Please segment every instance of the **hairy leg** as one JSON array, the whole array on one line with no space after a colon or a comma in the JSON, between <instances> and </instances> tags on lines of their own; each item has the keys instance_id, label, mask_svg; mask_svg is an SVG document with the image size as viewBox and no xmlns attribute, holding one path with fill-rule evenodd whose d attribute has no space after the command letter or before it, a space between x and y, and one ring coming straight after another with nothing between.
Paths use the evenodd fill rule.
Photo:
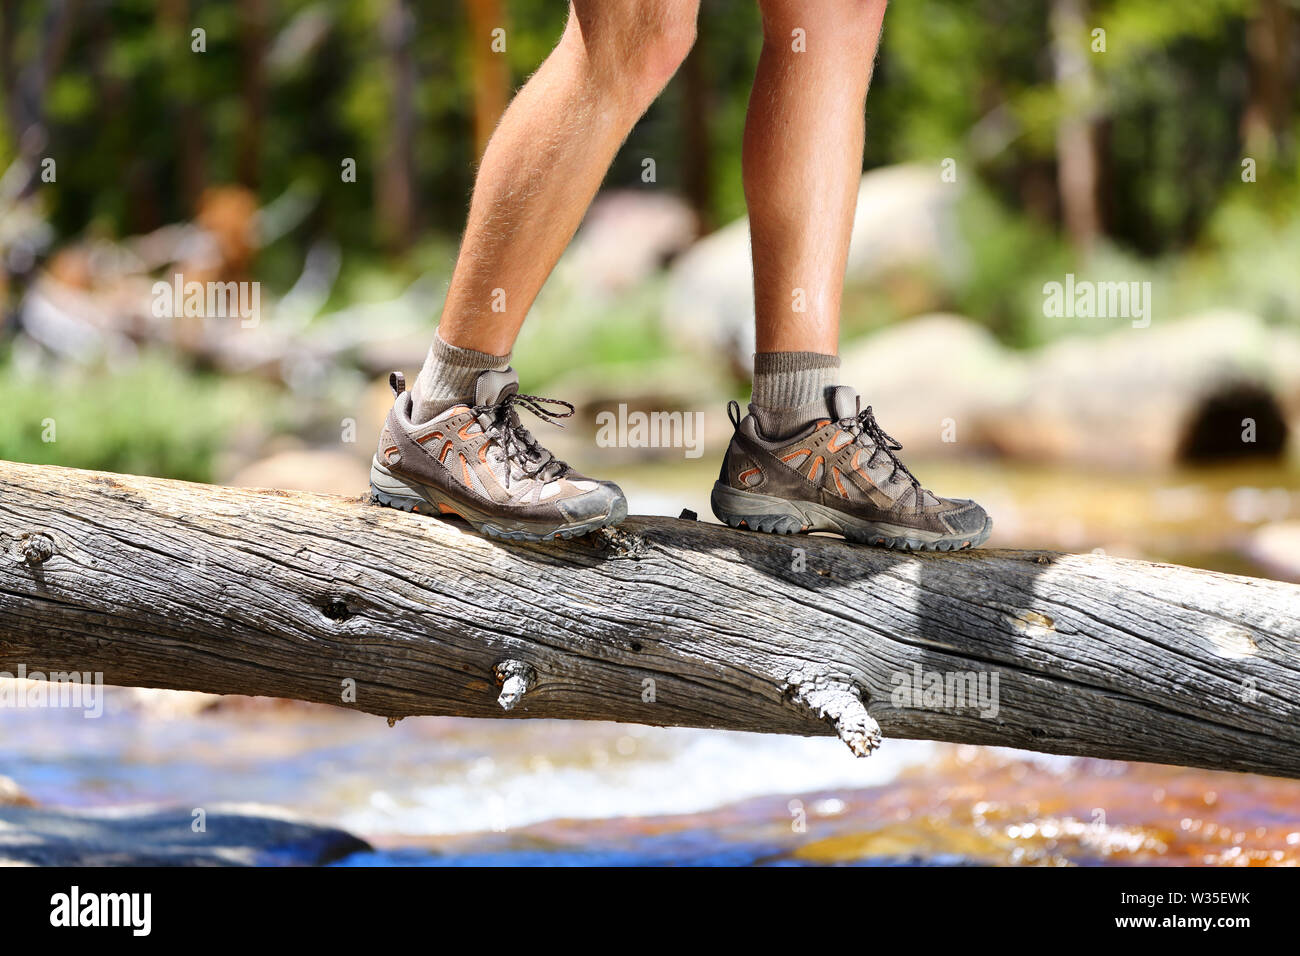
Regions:
<instances>
[{"instance_id":1,"label":"hairy leg","mask_svg":"<svg viewBox=\"0 0 1300 956\"><path fill-rule=\"evenodd\" d=\"M862 163L865 102L887 0L758 0L763 17L764 40L747 116L743 149L744 186L750 217L755 285L757 351L836 354L843 279Z\"/></svg>"},{"instance_id":2,"label":"hairy leg","mask_svg":"<svg viewBox=\"0 0 1300 956\"><path fill-rule=\"evenodd\" d=\"M987 539L993 526L985 510L970 500L941 498L925 489L907 468L854 388L838 383L838 329L842 287L862 160L865 100L887 0L758 0L764 19L764 43L748 113L744 147L745 190L750 213L755 283L757 349L753 393L748 416L732 416L736 429L710 500L714 515L729 526L785 534L827 530L852 540L891 548L948 551L976 547Z\"/></svg>"},{"instance_id":3,"label":"hairy leg","mask_svg":"<svg viewBox=\"0 0 1300 956\"><path fill-rule=\"evenodd\" d=\"M566 29L557 47L515 97L490 140L477 177L467 225L439 327L440 338L453 346L496 355L509 352L529 308L579 225L619 146L686 56L694 40L698 0L573 0Z\"/></svg>"}]
</instances>

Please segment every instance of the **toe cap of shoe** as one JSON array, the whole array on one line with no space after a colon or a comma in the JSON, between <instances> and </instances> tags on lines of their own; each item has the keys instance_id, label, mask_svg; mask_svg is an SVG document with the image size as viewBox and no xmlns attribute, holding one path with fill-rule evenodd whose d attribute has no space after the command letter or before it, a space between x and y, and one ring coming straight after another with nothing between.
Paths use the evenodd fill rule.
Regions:
<instances>
[{"instance_id":1,"label":"toe cap of shoe","mask_svg":"<svg viewBox=\"0 0 1300 956\"><path fill-rule=\"evenodd\" d=\"M594 489L556 501L557 508L571 521L576 523L609 516L613 520L621 520L627 515L627 501L622 491L616 483L601 480Z\"/></svg>"},{"instance_id":2,"label":"toe cap of shoe","mask_svg":"<svg viewBox=\"0 0 1300 956\"><path fill-rule=\"evenodd\" d=\"M970 499L948 499L950 507L942 512L942 519L954 534L977 534L983 531L988 523L989 517L985 509Z\"/></svg>"}]
</instances>

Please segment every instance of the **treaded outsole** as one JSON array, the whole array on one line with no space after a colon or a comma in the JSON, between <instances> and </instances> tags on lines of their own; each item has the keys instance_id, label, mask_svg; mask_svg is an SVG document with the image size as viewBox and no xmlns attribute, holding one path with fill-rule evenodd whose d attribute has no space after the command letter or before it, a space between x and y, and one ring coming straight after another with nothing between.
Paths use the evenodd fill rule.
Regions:
<instances>
[{"instance_id":1,"label":"treaded outsole","mask_svg":"<svg viewBox=\"0 0 1300 956\"><path fill-rule=\"evenodd\" d=\"M992 519L987 517L983 529L973 536L947 538L929 542L903 536L865 534L851 529L837 532L850 542L903 551L949 552L973 549L984 543L991 533ZM626 516L626 502L622 501L606 516L576 525L559 528L547 533L503 529L488 523L481 524L462 519L486 536L502 540L538 543L557 539L572 539L621 522ZM794 516L777 514L744 516L720 513L715 508L715 515L732 528L783 535L807 533L813 530ZM428 512L429 502L412 497L391 495L371 485L370 499L374 503L408 512L443 517L436 512Z\"/></svg>"},{"instance_id":2,"label":"treaded outsole","mask_svg":"<svg viewBox=\"0 0 1300 956\"><path fill-rule=\"evenodd\" d=\"M903 551L935 551L948 552L974 549L984 543L992 532L992 518L986 518L984 528L974 536L944 539L928 542L909 537L866 534L854 531L841 531L827 530L827 533L839 534L850 542ZM726 515L718 517L730 527L747 530L785 535L808 533L812 530L792 516L776 515L746 516Z\"/></svg>"},{"instance_id":3,"label":"treaded outsole","mask_svg":"<svg viewBox=\"0 0 1300 956\"><path fill-rule=\"evenodd\" d=\"M548 533L538 533L521 530L509 530L487 523L477 523L456 514L477 531L489 537L504 540L540 543L557 539L572 539L621 522L627 515L626 500L620 500L606 516L575 525L558 528ZM429 502L413 497L392 495L375 488L372 483L370 490L370 499L372 503L412 513L443 517L439 512L430 510Z\"/></svg>"},{"instance_id":4,"label":"treaded outsole","mask_svg":"<svg viewBox=\"0 0 1300 956\"><path fill-rule=\"evenodd\" d=\"M831 509L822 509L826 514L810 513L788 499L757 494L729 487L720 482L715 484L710 500L711 509L720 522L734 528L784 535L818 532L837 534L851 542L903 551L959 551L978 547L990 536L993 520L986 515L983 527L977 532L965 535L950 534L933 537L906 533L908 529L895 529L904 532L900 534L887 533L874 524L845 514L842 521L836 518L839 513Z\"/></svg>"}]
</instances>

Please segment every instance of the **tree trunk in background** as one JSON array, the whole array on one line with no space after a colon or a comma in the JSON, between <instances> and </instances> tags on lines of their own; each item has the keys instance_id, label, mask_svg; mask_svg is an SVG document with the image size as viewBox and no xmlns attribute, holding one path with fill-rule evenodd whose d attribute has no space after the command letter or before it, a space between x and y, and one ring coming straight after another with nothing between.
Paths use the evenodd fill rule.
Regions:
<instances>
[{"instance_id":1,"label":"tree trunk in background","mask_svg":"<svg viewBox=\"0 0 1300 956\"><path fill-rule=\"evenodd\" d=\"M188 82L182 82L174 97L174 107L176 111L176 161L178 168L178 179L185 207L191 216L197 211L199 198L206 184L206 169L202 123L195 105L192 88ZM191 49L189 0L162 0L159 7L159 27L169 39L170 48L169 64L176 77L189 77L191 64L186 58L193 55ZM105 18L103 31L108 34L109 24ZM105 49L111 48L106 39Z\"/></svg>"},{"instance_id":2,"label":"tree trunk in background","mask_svg":"<svg viewBox=\"0 0 1300 956\"><path fill-rule=\"evenodd\" d=\"M411 48L415 22L406 0L389 0L381 26L391 96L387 142L383 144L382 174L376 179L377 207L380 217L377 232L389 249L397 253L406 252L413 238L415 198L413 159L414 139L414 66Z\"/></svg>"},{"instance_id":3,"label":"tree trunk in background","mask_svg":"<svg viewBox=\"0 0 1300 956\"><path fill-rule=\"evenodd\" d=\"M44 121L44 100L50 81L57 72L66 51L75 14L74 5L66 0L48 0L45 6L39 51L33 59L20 69L15 58L16 38L19 30L17 4L8 0L0 10L3 15L3 26L0 35L0 56L4 57L0 68L3 78L14 150L28 165L28 179L18 192L20 196L29 196L39 181L38 164L47 145L47 132Z\"/></svg>"},{"instance_id":4,"label":"tree trunk in background","mask_svg":"<svg viewBox=\"0 0 1300 956\"><path fill-rule=\"evenodd\" d=\"M683 131L682 157L683 171L683 190L688 203L695 214L697 231L701 235L713 230L713 188L710 138L709 133L710 107L710 90L706 68L705 31L706 19L701 13L697 29L697 40L683 67L682 119Z\"/></svg>"},{"instance_id":5,"label":"tree trunk in background","mask_svg":"<svg viewBox=\"0 0 1300 956\"><path fill-rule=\"evenodd\" d=\"M1092 101L1093 89L1089 56L1086 0L1053 0L1050 16L1056 84L1062 110L1058 125L1056 142L1058 187L1063 225L1075 249L1086 258L1101 231L1101 219L1098 201L1098 153Z\"/></svg>"},{"instance_id":6,"label":"tree trunk in background","mask_svg":"<svg viewBox=\"0 0 1300 956\"><path fill-rule=\"evenodd\" d=\"M1295 19L1289 6L1279 0L1260 0L1257 14L1247 25L1247 43L1250 79L1250 96L1242 121L1242 138L1247 154L1259 161L1268 162L1288 147L1289 120L1293 105L1295 86L1292 65L1292 48L1295 41Z\"/></svg>"},{"instance_id":7,"label":"tree trunk in background","mask_svg":"<svg viewBox=\"0 0 1300 956\"><path fill-rule=\"evenodd\" d=\"M242 123L239 135L236 171L238 182L256 193L260 183L260 162L265 109L265 35L268 0L238 0L238 28L241 69Z\"/></svg>"},{"instance_id":8,"label":"tree trunk in background","mask_svg":"<svg viewBox=\"0 0 1300 956\"><path fill-rule=\"evenodd\" d=\"M16 0L0 0L0 83L3 87L6 114L5 118L9 128L9 136L16 149L23 129L21 105L19 101L17 68L14 58L16 23Z\"/></svg>"},{"instance_id":9,"label":"tree trunk in background","mask_svg":"<svg viewBox=\"0 0 1300 956\"><path fill-rule=\"evenodd\" d=\"M476 159L481 159L494 128L507 106L510 93L510 75L508 59L505 53L492 51L492 30L506 26L501 0L466 0L468 17L469 43L474 104L474 134Z\"/></svg>"}]
</instances>

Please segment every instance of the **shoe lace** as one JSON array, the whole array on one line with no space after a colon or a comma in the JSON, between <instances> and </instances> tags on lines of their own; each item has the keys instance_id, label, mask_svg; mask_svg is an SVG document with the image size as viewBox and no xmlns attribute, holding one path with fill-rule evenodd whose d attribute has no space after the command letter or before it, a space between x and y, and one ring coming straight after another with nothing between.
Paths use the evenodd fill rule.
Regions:
<instances>
[{"instance_id":1,"label":"shoe lace","mask_svg":"<svg viewBox=\"0 0 1300 956\"><path fill-rule=\"evenodd\" d=\"M851 432L859 442L865 436L871 440L873 450L867 461L868 468L874 463L879 455L883 453L893 465L888 480L892 483L900 471L905 474L913 487L915 508L919 512L923 498L923 489L920 481L915 477L897 454L904 446L882 429L875 417L872 406L862 409L859 398L857 414L839 421L839 426Z\"/></svg>"},{"instance_id":2,"label":"shoe lace","mask_svg":"<svg viewBox=\"0 0 1300 956\"><path fill-rule=\"evenodd\" d=\"M574 405L566 401L514 392L505 396L495 403L472 406L475 416L487 415L491 424L485 429L489 437L496 441L505 458L505 486L509 487L514 465L519 467L522 478L541 478L545 481L553 480L568 472L569 466L542 446L522 423L516 410L521 408L558 427L566 427L557 419L573 417L576 410ZM565 411L545 406L564 407Z\"/></svg>"}]
</instances>

